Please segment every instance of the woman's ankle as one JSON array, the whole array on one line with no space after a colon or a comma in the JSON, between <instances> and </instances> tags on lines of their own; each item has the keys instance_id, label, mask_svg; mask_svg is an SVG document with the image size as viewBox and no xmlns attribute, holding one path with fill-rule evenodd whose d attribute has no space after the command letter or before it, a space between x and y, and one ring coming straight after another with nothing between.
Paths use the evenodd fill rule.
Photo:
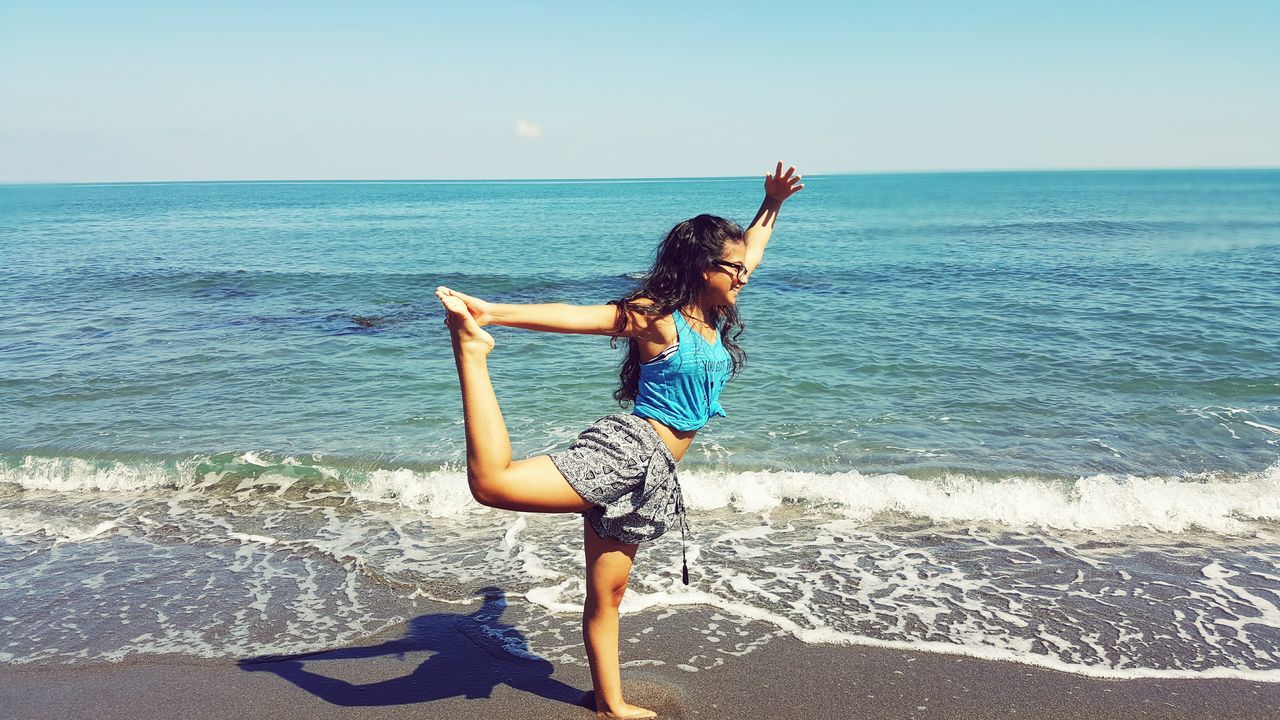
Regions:
<instances>
[{"instance_id":1,"label":"woman's ankle","mask_svg":"<svg viewBox=\"0 0 1280 720\"><path fill-rule=\"evenodd\" d=\"M615 712L625 708L627 705L620 692L613 699L607 699L599 693L595 693L595 699L597 711L606 711Z\"/></svg>"}]
</instances>

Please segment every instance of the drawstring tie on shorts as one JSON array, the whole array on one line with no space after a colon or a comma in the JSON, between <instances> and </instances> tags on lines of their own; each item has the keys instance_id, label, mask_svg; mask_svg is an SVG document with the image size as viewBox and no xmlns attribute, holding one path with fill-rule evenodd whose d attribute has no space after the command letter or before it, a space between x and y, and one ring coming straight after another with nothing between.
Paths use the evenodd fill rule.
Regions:
<instances>
[{"instance_id":1,"label":"drawstring tie on shorts","mask_svg":"<svg viewBox=\"0 0 1280 720\"><path fill-rule=\"evenodd\" d=\"M682 562L682 581L685 586L689 585L689 574L687 562L686 547L686 542L687 518L681 490L678 485L677 480L676 501L676 510L679 520L681 528Z\"/></svg>"},{"instance_id":2,"label":"drawstring tie on shorts","mask_svg":"<svg viewBox=\"0 0 1280 720\"><path fill-rule=\"evenodd\" d=\"M688 530L687 514L682 491L676 471L675 464L666 448L664 443L660 447L656 448L650 458L650 464L658 459L665 460L669 466L671 471L669 482L674 484L673 491L668 502L668 508L674 502L676 515L681 531L682 581L684 585L689 585L689 575L687 559L687 541L686 537Z\"/></svg>"},{"instance_id":3,"label":"drawstring tie on shorts","mask_svg":"<svg viewBox=\"0 0 1280 720\"><path fill-rule=\"evenodd\" d=\"M689 585L689 574L687 561L686 536L688 529L687 515L681 486L673 464L672 468L671 481L674 485L674 491L671 496L675 506L675 511L681 532L682 576L683 585ZM665 447L658 450L660 454Z\"/></svg>"},{"instance_id":4,"label":"drawstring tie on shorts","mask_svg":"<svg viewBox=\"0 0 1280 720\"><path fill-rule=\"evenodd\" d=\"M676 469L676 464L663 440L653 431L658 443L649 457L648 464L650 469L655 462L662 461L668 466L670 472L667 482L674 484L667 503L668 510L674 502L674 509L681 532L681 549L682 565L681 578L684 585L689 585L689 574L687 558L687 541L688 525L687 514L682 491ZM650 492L658 492L656 487Z\"/></svg>"}]
</instances>

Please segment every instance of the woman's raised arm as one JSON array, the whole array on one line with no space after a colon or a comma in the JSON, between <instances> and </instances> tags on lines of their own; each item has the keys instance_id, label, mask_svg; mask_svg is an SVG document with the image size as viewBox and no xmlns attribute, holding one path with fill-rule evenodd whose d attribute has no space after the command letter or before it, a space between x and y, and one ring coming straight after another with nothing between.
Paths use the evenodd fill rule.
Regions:
<instances>
[{"instance_id":1,"label":"woman's raised arm","mask_svg":"<svg viewBox=\"0 0 1280 720\"><path fill-rule=\"evenodd\" d=\"M792 165L784 174L780 160L773 174L765 173L765 199L751 224L745 232L746 252L745 265L750 273L761 263L767 243L771 236L776 219L783 202L793 194L804 188L799 182L801 176L795 173L796 168Z\"/></svg>"},{"instance_id":2,"label":"woman's raised arm","mask_svg":"<svg viewBox=\"0 0 1280 720\"><path fill-rule=\"evenodd\" d=\"M445 287L439 287L436 291L437 296L452 295L462 300L480 326L491 324L550 332L605 335L623 337L631 337L637 329L635 322L622 323L621 309L616 305L603 305L581 306L562 303L536 304L504 304L488 302Z\"/></svg>"}]
</instances>

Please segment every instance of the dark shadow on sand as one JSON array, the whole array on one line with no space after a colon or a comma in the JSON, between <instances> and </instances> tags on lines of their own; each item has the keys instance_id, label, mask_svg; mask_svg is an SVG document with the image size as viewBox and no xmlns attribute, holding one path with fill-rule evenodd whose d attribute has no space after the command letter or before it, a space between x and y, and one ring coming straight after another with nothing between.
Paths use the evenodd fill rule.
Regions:
<instances>
[{"instance_id":1,"label":"dark shadow on sand","mask_svg":"<svg viewBox=\"0 0 1280 720\"><path fill-rule=\"evenodd\" d=\"M419 616L408 623L404 637L374 646L348 648L286 656L271 656L241 659L238 664L243 671L271 672L333 705L350 707L396 705L428 702L450 697L487 698L499 683L552 700L594 709L593 695L553 679L554 667L546 660L518 656L529 652L523 635L513 627L499 621L507 606L503 590L490 587L479 591L485 598L482 607L468 615L445 613ZM410 673L393 679L365 681L337 679L306 666L321 661L347 661L392 656L403 660L406 653L433 653ZM342 663L327 666L344 677L357 678L363 675L385 675L386 663Z\"/></svg>"}]
</instances>

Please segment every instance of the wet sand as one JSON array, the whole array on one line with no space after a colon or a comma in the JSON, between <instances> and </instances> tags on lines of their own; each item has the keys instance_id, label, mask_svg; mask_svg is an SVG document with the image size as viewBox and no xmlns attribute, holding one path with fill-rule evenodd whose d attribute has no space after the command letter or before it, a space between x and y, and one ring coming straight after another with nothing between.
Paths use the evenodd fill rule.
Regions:
<instances>
[{"instance_id":1,"label":"wet sand","mask_svg":"<svg viewBox=\"0 0 1280 720\"><path fill-rule=\"evenodd\" d=\"M504 652L465 615L441 613L376 643L286 658L248 658L238 662L172 658L77 666L7 666L0 669L0 719L82 718L134 720L273 718L586 718L593 716L581 703L591 684L585 666L519 659ZM856 647L811 646L782 635L743 657L725 657L725 664L691 673L674 662L623 668L629 701L658 710L661 718L965 718L1165 718L1280 718L1280 684L1225 680L1098 680L1016 664L950 656ZM648 613L623 618L623 624L646 622L657 627L639 649L623 648L623 655L678 658L695 646L691 634L708 622L710 611L689 608L661 620Z\"/></svg>"}]
</instances>

